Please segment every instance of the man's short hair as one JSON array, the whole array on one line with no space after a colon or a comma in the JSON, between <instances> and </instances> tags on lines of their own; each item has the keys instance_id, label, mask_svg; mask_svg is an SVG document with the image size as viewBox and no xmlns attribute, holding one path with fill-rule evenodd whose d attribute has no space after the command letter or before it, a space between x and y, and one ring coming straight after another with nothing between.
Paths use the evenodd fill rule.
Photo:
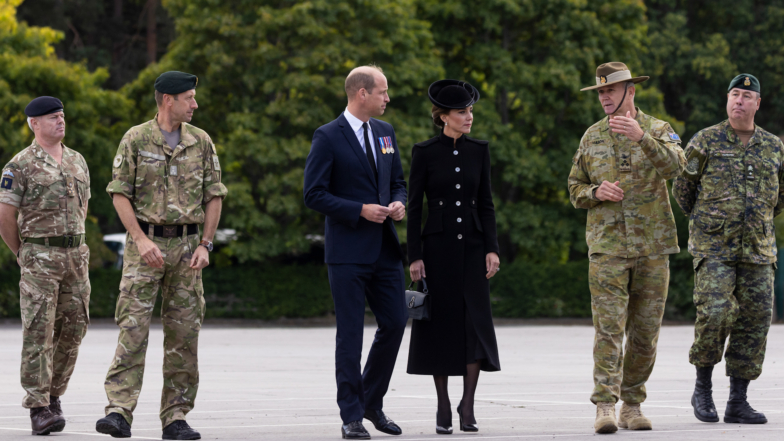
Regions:
<instances>
[{"instance_id":1,"label":"man's short hair","mask_svg":"<svg viewBox=\"0 0 784 441\"><path fill-rule=\"evenodd\" d=\"M368 93L372 93L373 89L375 86L375 79L373 74L363 71L367 69L358 70L358 69L365 68L371 68L383 74L383 70L379 67L374 65L369 65L356 68L350 72L345 81L345 90L349 99L353 98L359 90L364 88Z\"/></svg>"},{"instance_id":2,"label":"man's short hair","mask_svg":"<svg viewBox=\"0 0 784 441\"><path fill-rule=\"evenodd\" d=\"M155 90L155 99L158 106L159 107L163 105L164 93L158 92L160 91ZM170 95L172 96L174 100L178 100L178 95Z\"/></svg>"},{"instance_id":3,"label":"man's short hair","mask_svg":"<svg viewBox=\"0 0 784 441\"><path fill-rule=\"evenodd\" d=\"M32 132L33 130L31 122L33 118L34 117L27 117L27 122L29 127Z\"/></svg>"},{"instance_id":4,"label":"man's short hair","mask_svg":"<svg viewBox=\"0 0 784 441\"><path fill-rule=\"evenodd\" d=\"M626 89L630 88L635 86L635 83L631 81L627 81L629 82L626 82Z\"/></svg>"}]
</instances>

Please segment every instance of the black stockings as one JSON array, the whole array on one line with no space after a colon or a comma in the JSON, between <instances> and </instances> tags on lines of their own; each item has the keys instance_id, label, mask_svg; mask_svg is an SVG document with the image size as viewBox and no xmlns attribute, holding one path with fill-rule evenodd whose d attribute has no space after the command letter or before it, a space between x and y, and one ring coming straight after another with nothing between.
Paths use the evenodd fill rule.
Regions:
<instances>
[{"instance_id":1,"label":"black stockings","mask_svg":"<svg viewBox=\"0 0 784 441\"><path fill-rule=\"evenodd\" d=\"M448 376L433 376L436 388L438 403L437 407L438 415L437 425L444 427L452 427L451 418L452 420L451 407L448 392Z\"/></svg>"},{"instance_id":2,"label":"black stockings","mask_svg":"<svg viewBox=\"0 0 784 441\"><path fill-rule=\"evenodd\" d=\"M466 374L463 378L464 389L459 411L463 416L464 424L476 424L474 413L474 399L480 371L480 362L475 362L466 366ZM437 424L443 427L452 427L451 419L452 417L451 410L451 406L448 394L448 376L434 376L438 402L437 409L439 418Z\"/></svg>"},{"instance_id":3,"label":"black stockings","mask_svg":"<svg viewBox=\"0 0 784 441\"><path fill-rule=\"evenodd\" d=\"M478 382L480 370L480 363L478 362L467 365L466 376L463 377L464 389L459 412L461 413L465 424L476 424L474 413L474 398Z\"/></svg>"}]
</instances>

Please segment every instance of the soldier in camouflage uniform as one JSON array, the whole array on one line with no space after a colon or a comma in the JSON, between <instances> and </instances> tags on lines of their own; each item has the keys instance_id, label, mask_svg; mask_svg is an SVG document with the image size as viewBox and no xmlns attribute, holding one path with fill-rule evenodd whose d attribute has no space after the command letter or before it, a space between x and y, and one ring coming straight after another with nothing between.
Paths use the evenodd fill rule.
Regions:
<instances>
[{"instance_id":1,"label":"soldier in camouflage uniform","mask_svg":"<svg viewBox=\"0 0 784 441\"><path fill-rule=\"evenodd\" d=\"M105 410L107 416L96 423L96 431L118 437L129 437L135 407L141 390L151 317L159 287L163 295L161 315L164 331L164 386L161 401L160 417L163 427L163 439L199 439L200 435L186 423L185 418L194 405L199 383L197 351L199 333L205 311L201 271L209 262L208 256L227 189L221 182L221 171L215 147L207 133L187 123L197 107L195 99L197 77L180 72L166 72L155 81L158 113L154 119L131 129L123 137L113 164L113 179L106 188L128 233L123 272L115 319L121 330L115 355L105 381L105 389L110 403ZM198 225L203 223L204 233L200 243Z\"/></svg>"},{"instance_id":2,"label":"soldier in camouflage uniform","mask_svg":"<svg viewBox=\"0 0 784 441\"><path fill-rule=\"evenodd\" d=\"M3 168L0 186L0 233L10 249L17 254L21 269L20 292L20 305L23 327L21 382L26 392L22 405L30 410L33 435L45 435L63 430L65 423L59 397L65 393L74 368L81 342L87 330L90 289L88 274L89 250L85 242L85 222L90 194L90 180L87 165L82 155L60 143L65 133L63 105L56 97L38 97L25 108L29 124L35 135L32 145L20 152Z\"/></svg>"},{"instance_id":3,"label":"soldier in camouflage uniform","mask_svg":"<svg viewBox=\"0 0 784 441\"><path fill-rule=\"evenodd\" d=\"M690 217L689 252L693 255L695 275L694 301L697 311L694 342L689 353L690 363L696 366L697 380L692 402L696 417L702 421L715 422L719 421L712 397L712 367L721 361L727 336L730 342L726 350L726 375L730 377L730 396L723 421L734 423L766 423L765 416L751 408L745 397L749 381L757 379L761 373L772 312L774 269L777 259L773 218L784 210L782 197L784 173L784 145L779 138L754 124L754 117L761 101L759 82L753 75L742 74L733 79L729 87L727 110L729 119L699 132L692 138L686 149L688 164L685 173L674 182L673 193L684 213Z\"/></svg>"},{"instance_id":4,"label":"soldier in camouflage uniform","mask_svg":"<svg viewBox=\"0 0 784 441\"><path fill-rule=\"evenodd\" d=\"M644 81L649 77L633 77L624 63L612 62L597 67L596 85L581 90L598 90L599 99L607 116L587 130L573 159L573 166L568 180L571 203L577 208L588 209L586 238L590 257L589 282L592 298L592 312L595 329L594 358L594 390L590 400L597 405L595 427L596 433L613 433L620 427L635 430L652 429L652 423L641 412L640 405L646 398L645 384L654 366L657 342L666 299L669 277L669 254L679 252L674 219L665 180L679 176L686 164L678 136L667 123L647 115L634 106L635 84ZM618 423L615 416L615 402L624 401ZM624 355L623 340L625 332L627 341Z\"/></svg>"}]
</instances>

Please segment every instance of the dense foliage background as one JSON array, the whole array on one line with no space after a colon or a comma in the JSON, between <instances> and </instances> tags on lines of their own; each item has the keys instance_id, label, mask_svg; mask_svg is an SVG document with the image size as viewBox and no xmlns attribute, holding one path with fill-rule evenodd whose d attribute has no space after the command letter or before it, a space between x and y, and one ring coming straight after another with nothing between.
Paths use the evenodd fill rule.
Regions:
<instances>
[{"instance_id":1,"label":"dense foliage background","mask_svg":"<svg viewBox=\"0 0 784 441\"><path fill-rule=\"evenodd\" d=\"M205 277L214 315L232 317L316 316L332 311L318 236L323 234L323 216L305 209L302 199L302 174L313 130L337 116L345 106L344 77L352 67L374 62L387 73L392 100L383 119L395 125L406 173L411 145L436 134L428 116L427 85L439 78L468 79L482 91L472 136L491 140L493 182L504 270L492 281L495 315L511 317L590 316L585 239L585 212L569 205L566 181L578 140L589 125L604 116L594 94L578 91L593 82L596 65L609 61L624 61L634 73L653 77L640 87L636 102L645 112L669 121L686 141L699 129L725 120L726 85L738 72L751 72L761 79L763 102L756 122L776 135L784 131L784 69L784 1L568 0L317 0L306 1L263 0L0 0L0 161L5 162L33 139L24 121L23 106L36 95L56 95L65 102L68 126L65 143L85 154L92 174L90 233L95 269L113 258L101 245L99 235L123 231L104 189L111 175L111 159L124 130L155 115L152 82L164 70L183 70L200 76L194 124L210 132L221 156L229 193L220 227L237 229L237 239L221 247ZM674 203L682 252L674 258L667 317L691 318L691 259L686 251L687 221ZM117 275L111 270L94 271L94 315L111 315ZM9 252L3 247L0 271L6 275L0 293L0 315L15 315L14 264ZM398 231L405 242L405 224Z\"/></svg>"}]
</instances>

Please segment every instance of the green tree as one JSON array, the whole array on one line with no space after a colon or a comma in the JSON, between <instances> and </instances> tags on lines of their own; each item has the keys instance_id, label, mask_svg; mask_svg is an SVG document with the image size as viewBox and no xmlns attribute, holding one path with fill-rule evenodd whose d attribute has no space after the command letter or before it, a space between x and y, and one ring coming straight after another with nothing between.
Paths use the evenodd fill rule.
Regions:
<instances>
[{"instance_id":1,"label":"green tree","mask_svg":"<svg viewBox=\"0 0 784 441\"><path fill-rule=\"evenodd\" d=\"M115 216L110 199L104 195L104 189L111 177L110 164L124 125L119 122L130 107L130 101L116 92L102 90L100 86L108 76L107 71L100 69L91 72L82 64L77 64L57 59L54 53L54 44L62 38L62 34L49 28L30 27L16 20L16 8L23 0L0 0L0 163L5 164L17 153L31 144L33 136L26 123L24 109L28 102L37 96L46 95L56 96L64 102L66 117L66 136L63 142L68 146L80 152L85 158L91 171L91 189L94 197L90 202L91 220L88 224L88 237L94 254L101 257L99 222L105 222ZM5 246L0 246L3 254L0 263L13 262L13 257Z\"/></svg>"},{"instance_id":2,"label":"green tree","mask_svg":"<svg viewBox=\"0 0 784 441\"><path fill-rule=\"evenodd\" d=\"M585 240L585 210L574 210L568 201L567 178L581 136L589 126L604 116L594 93L579 92L580 88L595 83L595 67L607 61L624 61L635 74L642 74L647 42L645 8L642 1L616 0L577 2L566 0L532 0L521 2L498 0L465 0L450 2L419 0L420 17L430 22L448 77L468 80L480 88L483 97L475 108L474 137L490 140L493 179L502 254L511 259L518 257L531 261L563 262L571 258L584 258L587 251ZM682 126L665 114L660 93L654 87L644 84L639 87L636 102L645 112L667 120L677 128Z\"/></svg>"},{"instance_id":3,"label":"green tree","mask_svg":"<svg viewBox=\"0 0 784 441\"><path fill-rule=\"evenodd\" d=\"M138 103L135 116L137 124L152 117L155 111L152 86L156 77L165 70L182 70L198 75L200 79L196 97L201 109L196 111L193 123L209 132L218 149L229 192L220 227L237 228L241 237L227 250L241 261L258 260L283 254L305 252L312 246L306 235L323 233L323 217L305 208L302 195L304 165L314 130L337 117L346 104L343 82L349 69L372 62L383 68L389 80L391 102L383 119L396 125L399 143L404 149L429 135L425 91L427 85L442 74L428 24L416 18L413 0L269 1L261 5L257 1L167 0L164 5L175 20L178 35L161 61L144 71L123 91Z\"/></svg>"}]
</instances>

